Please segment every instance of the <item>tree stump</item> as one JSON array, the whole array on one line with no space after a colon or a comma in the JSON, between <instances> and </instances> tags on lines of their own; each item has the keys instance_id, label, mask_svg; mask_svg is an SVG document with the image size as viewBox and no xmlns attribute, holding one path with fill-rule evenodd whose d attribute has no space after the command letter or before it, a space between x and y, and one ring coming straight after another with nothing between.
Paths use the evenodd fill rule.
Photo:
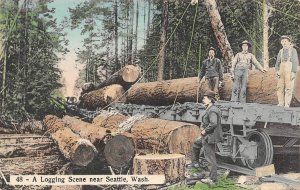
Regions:
<instances>
[{"instance_id":1,"label":"tree stump","mask_svg":"<svg viewBox=\"0 0 300 190\"><path fill-rule=\"evenodd\" d=\"M81 97L80 102L78 105L78 107L85 108L89 110L95 110L98 108L103 108L111 103L115 101L120 102L124 102L126 101L126 97L124 95L125 92L122 86L117 84L112 84L114 85L107 86L103 88L89 92L90 93L85 94Z\"/></svg>"},{"instance_id":2,"label":"tree stump","mask_svg":"<svg viewBox=\"0 0 300 190\"><path fill-rule=\"evenodd\" d=\"M45 117L44 122L47 128L47 129L51 136L57 144L61 153L65 156L64 157L72 161L75 165L82 166L87 166L94 158L96 149L93 144L89 141L80 137L80 136L72 132L72 130L66 127L64 122L56 116L49 115Z\"/></svg>"},{"instance_id":3,"label":"tree stump","mask_svg":"<svg viewBox=\"0 0 300 190\"><path fill-rule=\"evenodd\" d=\"M139 155L134 157L133 164L133 174L136 175L165 175L165 183L174 183L179 182L185 179L185 156L180 154L148 154L146 155Z\"/></svg>"}]
</instances>

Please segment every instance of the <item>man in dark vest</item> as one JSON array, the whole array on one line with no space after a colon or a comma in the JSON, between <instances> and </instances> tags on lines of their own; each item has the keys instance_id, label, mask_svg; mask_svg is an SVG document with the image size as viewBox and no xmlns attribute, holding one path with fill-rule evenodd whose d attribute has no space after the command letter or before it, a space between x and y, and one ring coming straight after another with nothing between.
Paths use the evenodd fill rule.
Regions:
<instances>
[{"instance_id":1,"label":"man in dark vest","mask_svg":"<svg viewBox=\"0 0 300 190\"><path fill-rule=\"evenodd\" d=\"M219 87L222 83L223 79L223 66L220 60L221 59L215 58L216 51L215 48L211 47L210 47L208 51L208 58L203 61L200 74L199 75L199 81L205 80L208 86L209 90L214 91L216 94L216 98L219 99Z\"/></svg>"},{"instance_id":2,"label":"man in dark vest","mask_svg":"<svg viewBox=\"0 0 300 190\"><path fill-rule=\"evenodd\" d=\"M215 147L216 143L220 142L222 138L221 117L221 113L218 107L217 108L214 104L216 100L214 91L209 90L204 93L202 102L206 108L206 112L202 118L202 125L203 131L202 129L201 136L197 139L196 139L192 146L192 165L196 168L199 163L199 156L201 148L203 147L204 153L205 158L211 166L209 177L201 180L202 182L212 184L217 181L217 165L215 153Z\"/></svg>"}]
</instances>

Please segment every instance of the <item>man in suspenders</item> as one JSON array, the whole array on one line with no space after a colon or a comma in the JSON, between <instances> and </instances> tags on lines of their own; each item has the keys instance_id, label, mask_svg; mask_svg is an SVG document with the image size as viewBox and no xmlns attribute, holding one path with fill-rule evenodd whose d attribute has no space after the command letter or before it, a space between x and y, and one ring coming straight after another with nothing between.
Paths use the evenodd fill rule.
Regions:
<instances>
[{"instance_id":1,"label":"man in suspenders","mask_svg":"<svg viewBox=\"0 0 300 190\"><path fill-rule=\"evenodd\" d=\"M281 36L280 40L283 47L279 52L277 58L275 66L276 72L277 78L278 76L277 90L278 102L278 106L282 106L289 107L291 102L292 96L292 91L297 70L297 68L299 64L298 57L296 49L291 46L291 39L287 36L283 35L285 36Z\"/></svg>"},{"instance_id":2,"label":"man in suspenders","mask_svg":"<svg viewBox=\"0 0 300 190\"><path fill-rule=\"evenodd\" d=\"M222 85L223 77L223 65L219 59L215 57L216 51L216 49L212 47L210 47L208 51L208 58L203 61L200 73L199 72L199 77L198 81L200 82L203 81L204 78L208 86L209 90L214 91L216 95L216 99L219 100L219 91L218 87Z\"/></svg>"},{"instance_id":3,"label":"man in suspenders","mask_svg":"<svg viewBox=\"0 0 300 190\"><path fill-rule=\"evenodd\" d=\"M243 50L241 52L237 53L233 60L232 64L231 73L232 78L234 81L231 98L231 101L241 102L245 103L246 101L246 90L248 79L248 71L253 63L262 73L266 71L257 60L253 54L248 51L248 50L251 46L251 44L246 40L240 44L240 48Z\"/></svg>"}]
</instances>

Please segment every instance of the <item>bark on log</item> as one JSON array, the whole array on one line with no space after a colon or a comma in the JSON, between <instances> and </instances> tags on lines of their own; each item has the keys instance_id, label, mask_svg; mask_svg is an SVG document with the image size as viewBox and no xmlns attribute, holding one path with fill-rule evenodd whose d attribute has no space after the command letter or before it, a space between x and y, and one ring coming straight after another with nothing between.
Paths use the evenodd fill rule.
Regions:
<instances>
[{"instance_id":1,"label":"bark on log","mask_svg":"<svg viewBox=\"0 0 300 190\"><path fill-rule=\"evenodd\" d=\"M165 175L165 183L174 183L182 181L185 179L185 156L180 154L154 154L152 155L140 155L135 157L133 163L133 174L136 175Z\"/></svg>"},{"instance_id":2,"label":"bark on log","mask_svg":"<svg viewBox=\"0 0 300 190\"><path fill-rule=\"evenodd\" d=\"M78 135L72 132L69 128L65 127L65 123L62 120L55 116L54 116L49 115L45 117L44 122L47 128L47 129L51 136L57 144L61 152L65 157L66 158L72 161L75 165L82 166L87 166L94 158L96 149L92 144L92 143L87 140L82 138Z\"/></svg>"},{"instance_id":3,"label":"bark on log","mask_svg":"<svg viewBox=\"0 0 300 190\"><path fill-rule=\"evenodd\" d=\"M34 134L29 135L19 134L9 135L5 134L7 135L0 135L0 158L26 157L34 157L39 156L54 155L59 154L57 147L53 141L49 138L45 136L34 135Z\"/></svg>"},{"instance_id":4,"label":"bark on log","mask_svg":"<svg viewBox=\"0 0 300 190\"><path fill-rule=\"evenodd\" d=\"M95 143L100 142L98 141L103 141L106 135L111 133L110 130L106 129L102 127L99 127L93 124L92 124L82 121L79 119L72 117L66 115L62 120L68 124L67 127L71 129L73 132L77 134L81 137L85 139L88 139L91 143L95 145Z\"/></svg>"},{"instance_id":5,"label":"bark on log","mask_svg":"<svg viewBox=\"0 0 300 190\"><path fill-rule=\"evenodd\" d=\"M112 75L107 79L100 83L92 84L94 83L85 83L82 89L81 95L96 90L115 84L119 84L120 85L126 90L130 88L132 84L133 84L140 78L141 74L141 68L137 65L127 65Z\"/></svg>"},{"instance_id":6,"label":"bark on log","mask_svg":"<svg viewBox=\"0 0 300 190\"><path fill-rule=\"evenodd\" d=\"M0 166L0 168L3 173L6 177L9 177L9 175L21 175L38 174L43 175L41 174L50 175L56 174L57 170L61 168L65 163L66 165L66 160L62 159L59 155L50 155L52 156L32 157L25 157L7 158L1 159Z\"/></svg>"},{"instance_id":7,"label":"bark on log","mask_svg":"<svg viewBox=\"0 0 300 190\"><path fill-rule=\"evenodd\" d=\"M189 157L191 152L190 147L194 140L200 135L201 129L197 126L192 124L180 122L151 118L146 118L137 121L133 124L129 132L130 132L134 139L136 146L138 152L147 153L159 152L160 153L181 153L186 155ZM117 115L101 115L97 116L93 122L100 126L104 125L111 129L118 129L118 125L123 122L129 117Z\"/></svg>"},{"instance_id":8,"label":"bark on log","mask_svg":"<svg viewBox=\"0 0 300 190\"><path fill-rule=\"evenodd\" d=\"M180 103L189 102L196 102L197 96L197 91L198 85L196 76L191 78L177 79L172 80L168 80L160 82L140 83L133 85L131 89L128 92L127 99L127 103L137 104L154 105L168 105L173 104L175 100ZM271 104L278 105L277 94L277 82L276 73L274 68L270 68L266 73L262 73L257 70L253 70L249 71L249 75L247 87L247 103L254 103ZM224 86L220 90L220 99L223 100L230 101L233 82L230 78L230 74L224 74ZM293 91L293 101L291 106L299 106L300 98L300 74L298 70ZM202 99L202 95L207 89L206 83L203 83L199 90L199 103Z\"/></svg>"},{"instance_id":9,"label":"bark on log","mask_svg":"<svg viewBox=\"0 0 300 190\"><path fill-rule=\"evenodd\" d=\"M111 129L104 128L98 125L85 122L70 116L66 116L62 119L68 124L67 126L75 133L79 135L83 138L90 140L96 147L101 157L103 157L103 153L106 160L109 164L115 168L120 168L128 166L134 155L135 151L133 139L131 134L127 133L121 133L124 135L110 136L116 132L116 128L109 128Z\"/></svg>"},{"instance_id":10,"label":"bark on log","mask_svg":"<svg viewBox=\"0 0 300 190\"><path fill-rule=\"evenodd\" d=\"M78 105L78 107L85 108L89 110L95 110L98 108L103 108L108 105L114 101L120 102L124 102L126 101L126 97L124 95L125 92L122 86L117 84L112 84L114 85L107 86L101 89L90 92L82 96Z\"/></svg>"}]
</instances>

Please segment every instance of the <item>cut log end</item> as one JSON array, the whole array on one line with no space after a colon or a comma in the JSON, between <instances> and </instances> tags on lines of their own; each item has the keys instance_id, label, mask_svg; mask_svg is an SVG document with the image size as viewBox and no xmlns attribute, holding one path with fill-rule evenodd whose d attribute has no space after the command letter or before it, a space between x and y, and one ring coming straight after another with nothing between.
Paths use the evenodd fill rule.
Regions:
<instances>
[{"instance_id":1,"label":"cut log end","mask_svg":"<svg viewBox=\"0 0 300 190\"><path fill-rule=\"evenodd\" d=\"M140 76L141 72L141 70L139 66L129 65L128 65L123 69L122 74L122 79L126 82L132 83L138 80Z\"/></svg>"},{"instance_id":2,"label":"cut log end","mask_svg":"<svg viewBox=\"0 0 300 190\"><path fill-rule=\"evenodd\" d=\"M134 144L132 140L122 135L118 135L114 137L106 144L104 151L105 157L108 163L115 168L122 168L128 166L133 157L135 152L134 149Z\"/></svg>"},{"instance_id":3,"label":"cut log end","mask_svg":"<svg viewBox=\"0 0 300 190\"><path fill-rule=\"evenodd\" d=\"M95 151L92 147L91 145L84 143L80 143L74 153L73 157L71 158L73 163L76 165L81 166L86 166L94 159L95 155Z\"/></svg>"}]
</instances>

